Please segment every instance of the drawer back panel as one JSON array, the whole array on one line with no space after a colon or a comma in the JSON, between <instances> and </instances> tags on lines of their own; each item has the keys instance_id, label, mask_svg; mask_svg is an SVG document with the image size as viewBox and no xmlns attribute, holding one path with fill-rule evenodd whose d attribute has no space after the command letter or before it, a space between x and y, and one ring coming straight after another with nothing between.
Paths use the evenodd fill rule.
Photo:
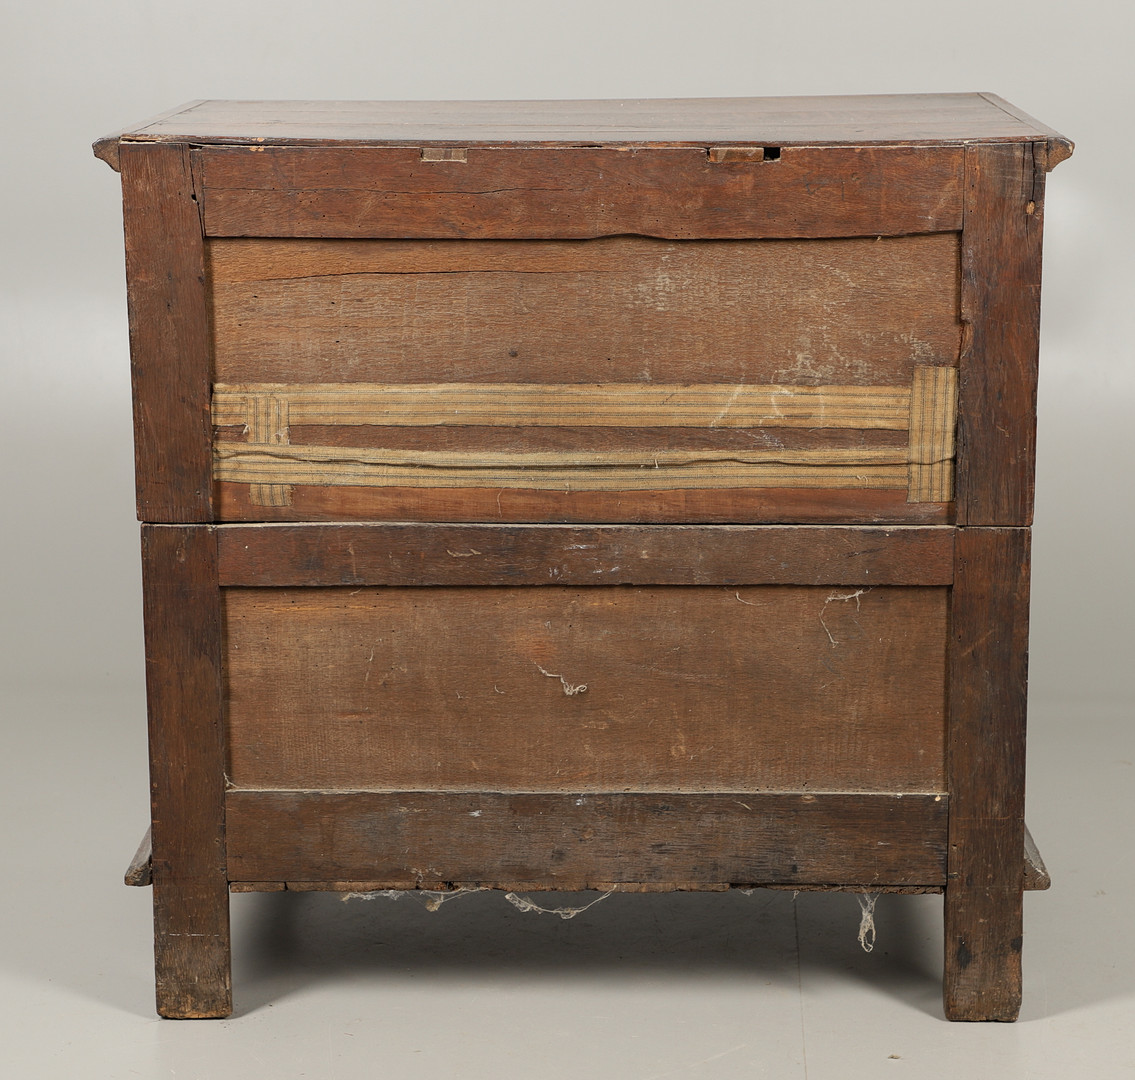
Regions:
<instances>
[{"instance_id":1,"label":"drawer back panel","mask_svg":"<svg viewBox=\"0 0 1135 1080\"><path fill-rule=\"evenodd\" d=\"M215 473L221 520L350 519L565 521L947 520L952 492L954 379L961 337L957 233L875 239L676 241L624 236L587 240L317 240L213 239L208 244L214 342Z\"/></svg>"},{"instance_id":2,"label":"drawer back panel","mask_svg":"<svg viewBox=\"0 0 1135 1080\"><path fill-rule=\"evenodd\" d=\"M228 779L238 789L493 791L743 791L944 792L946 587L687 586L386 588L224 589Z\"/></svg>"}]
</instances>

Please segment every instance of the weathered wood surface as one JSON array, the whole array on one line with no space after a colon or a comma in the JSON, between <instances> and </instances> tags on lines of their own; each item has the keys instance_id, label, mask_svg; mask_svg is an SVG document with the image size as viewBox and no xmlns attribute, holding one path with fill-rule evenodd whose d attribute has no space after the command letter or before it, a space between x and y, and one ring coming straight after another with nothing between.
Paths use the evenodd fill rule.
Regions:
<instances>
[{"instance_id":1,"label":"weathered wood surface","mask_svg":"<svg viewBox=\"0 0 1135 1080\"><path fill-rule=\"evenodd\" d=\"M581 238L633 234L674 239L704 239L899 235L957 230L962 220L962 147L891 146L784 147L776 161L712 163L704 147L470 147L465 161L423 161L420 149L409 147L302 147L257 145L253 147L207 146L194 150L194 171L200 182L205 232L210 236L327 237Z\"/></svg>"},{"instance_id":2,"label":"weathered wood surface","mask_svg":"<svg viewBox=\"0 0 1135 1080\"><path fill-rule=\"evenodd\" d=\"M218 517L226 521L399 521L454 522L485 521L585 523L595 522L626 523L760 523L764 522L916 524L937 525L952 521L953 504L908 503L906 491L853 489L833 490L770 488L612 492L594 491L550 492L543 490L384 488L295 486L290 506L275 507L250 504L249 484L219 483L215 485Z\"/></svg>"},{"instance_id":3,"label":"weathered wood surface","mask_svg":"<svg viewBox=\"0 0 1135 1080\"><path fill-rule=\"evenodd\" d=\"M231 1011L229 915L224 835L224 756L220 598L217 585L216 540L210 526L145 526L141 530L152 812L152 868L158 1013L177 1018L227 1016Z\"/></svg>"},{"instance_id":4,"label":"weathered wood surface","mask_svg":"<svg viewBox=\"0 0 1135 1080\"><path fill-rule=\"evenodd\" d=\"M940 235L811 241L672 241L626 236L581 241L215 240L208 243L217 383L439 382L909 385L915 364L956 364L960 346L958 233Z\"/></svg>"},{"instance_id":5,"label":"weathered wood surface","mask_svg":"<svg viewBox=\"0 0 1135 1080\"><path fill-rule=\"evenodd\" d=\"M974 146L967 149L966 219L962 242L962 316L969 332L960 362L957 479L957 522L974 526L1021 526L1031 524L1033 505L1043 192L1044 171L1034 163L1034 144Z\"/></svg>"},{"instance_id":6,"label":"weathered wood surface","mask_svg":"<svg viewBox=\"0 0 1135 1080\"><path fill-rule=\"evenodd\" d=\"M217 528L220 583L225 586L589 585L596 583L624 585L947 585L953 581L953 530L941 527L691 526L560 526L445 525L392 523L347 525L225 525Z\"/></svg>"},{"instance_id":7,"label":"weathered wood surface","mask_svg":"<svg viewBox=\"0 0 1135 1080\"><path fill-rule=\"evenodd\" d=\"M129 128L119 136L129 139L230 143L319 145L323 143L468 146L507 143L527 145L663 144L766 146L842 144L927 144L972 141L1069 141L994 95L974 93L941 94L535 101L196 101Z\"/></svg>"},{"instance_id":8,"label":"weathered wood surface","mask_svg":"<svg viewBox=\"0 0 1135 1080\"><path fill-rule=\"evenodd\" d=\"M785 451L906 450L909 444L908 430L799 427L690 427L680 426L628 427L535 425L522 427L502 425L318 425L293 423L288 427L290 444L407 450L484 451L488 453L514 452L638 450ZM247 443L249 437L242 425L227 424L216 427L217 444L231 450L231 443Z\"/></svg>"},{"instance_id":9,"label":"weathered wood surface","mask_svg":"<svg viewBox=\"0 0 1135 1080\"><path fill-rule=\"evenodd\" d=\"M962 1020L1015 1020L1021 994L1022 896L1024 873L1024 789L1030 530L965 528L957 530L955 582L951 599L952 636L949 665L948 780L950 793L948 882L945 899L945 1005L948 1018Z\"/></svg>"},{"instance_id":10,"label":"weathered wood surface","mask_svg":"<svg viewBox=\"0 0 1135 1080\"><path fill-rule=\"evenodd\" d=\"M129 886L140 887L146 887L152 885L152 854L151 829L147 828L138 848L129 865L124 875L124 883Z\"/></svg>"},{"instance_id":11,"label":"weathered wood surface","mask_svg":"<svg viewBox=\"0 0 1135 1080\"><path fill-rule=\"evenodd\" d=\"M419 889L416 884L400 883L396 887L385 881L365 880L293 880L284 882L230 882L230 891L236 893L261 892L335 892L363 894L389 891L425 893L432 901L436 893L438 903L462 891L487 889L520 893L562 890L562 886L545 880L534 882L451 882L446 889ZM764 888L775 891L869 893L883 893L899 895L939 894L944 891L942 885L826 884L769 884L685 881L633 882L593 882L590 887L593 891L643 894L682 891L713 892L727 892L735 888L745 889Z\"/></svg>"},{"instance_id":12,"label":"weathered wood surface","mask_svg":"<svg viewBox=\"0 0 1135 1080\"><path fill-rule=\"evenodd\" d=\"M810 791L944 792L946 588L791 586L387 588L226 589L224 593L229 780L235 787L462 791Z\"/></svg>"},{"instance_id":13,"label":"weathered wood surface","mask_svg":"<svg viewBox=\"0 0 1135 1080\"><path fill-rule=\"evenodd\" d=\"M210 345L201 224L190 175L187 145L123 145L121 156L134 418L138 518L152 522L203 522L211 519L212 476L210 394Z\"/></svg>"},{"instance_id":14,"label":"weathered wood surface","mask_svg":"<svg viewBox=\"0 0 1135 1080\"><path fill-rule=\"evenodd\" d=\"M887 389L907 395L916 370L955 363L960 343L956 234L877 240L675 243L630 236L593 241L213 241L209 248L215 303L215 380L231 399L243 386L288 383L292 396L327 380L373 388L443 382L486 388L589 387L631 393L658 387L786 386L783 409L816 386ZM290 512L221 482L216 493L222 519L647 520L791 520L942 521L950 514L946 503L917 504L863 490L873 484L866 468L855 472L855 496L813 484L773 491L755 481L716 498L698 492L713 485L659 478L657 489L633 495L580 490L617 479L545 483L542 490L477 481L443 488L433 469L427 478L441 491L417 496L422 487L388 478L379 492L344 481L294 484ZM906 436L865 415L856 431L853 415L804 427L764 427L755 419L745 428L722 408L694 429L655 407L659 426L648 429L650 410L627 414L628 427L524 424L496 427L463 421L459 431L439 421L417 429L399 425L311 426L295 406L284 438L289 444L418 451L595 453L607 450L785 452L861 448L871 454L901 448ZM218 414L218 452L248 440L247 428Z\"/></svg>"},{"instance_id":15,"label":"weathered wood surface","mask_svg":"<svg viewBox=\"0 0 1135 1080\"><path fill-rule=\"evenodd\" d=\"M601 888L617 882L649 883L816 884L844 881L867 885L942 885L944 878L947 798L933 795L797 794L734 795L612 794L607 795L256 792L234 791L227 796L229 857L234 881L355 881L392 888L445 888L453 883L508 882L520 890L543 887L570 890Z\"/></svg>"}]
</instances>

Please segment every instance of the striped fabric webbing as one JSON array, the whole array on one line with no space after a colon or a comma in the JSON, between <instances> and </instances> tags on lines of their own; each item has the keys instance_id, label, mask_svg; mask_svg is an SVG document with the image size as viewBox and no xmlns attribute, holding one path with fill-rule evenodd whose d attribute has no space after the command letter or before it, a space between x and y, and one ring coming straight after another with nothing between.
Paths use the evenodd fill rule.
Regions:
<instances>
[{"instance_id":1,"label":"striped fabric webbing","mask_svg":"<svg viewBox=\"0 0 1135 1080\"><path fill-rule=\"evenodd\" d=\"M243 424L254 402L266 395L285 399L292 425L486 426L723 427L795 427L897 429L907 428L911 395L908 387L743 385L543 384L498 383L345 384L291 386L278 384L218 385L214 388L214 423Z\"/></svg>"},{"instance_id":2,"label":"striped fabric webbing","mask_svg":"<svg viewBox=\"0 0 1135 1080\"><path fill-rule=\"evenodd\" d=\"M910 387L860 386L569 384L216 384L213 399L214 424L245 427L249 442L216 442L214 473L216 480L252 484L251 502L261 505L288 505L291 485L516 488L547 490L650 490L722 487L907 488L909 501L948 501L952 496L956 371L952 368L918 367ZM372 449L290 444L288 428L296 426L553 426L749 428L777 427L909 430L909 447L758 451L704 450L522 452Z\"/></svg>"}]
</instances>

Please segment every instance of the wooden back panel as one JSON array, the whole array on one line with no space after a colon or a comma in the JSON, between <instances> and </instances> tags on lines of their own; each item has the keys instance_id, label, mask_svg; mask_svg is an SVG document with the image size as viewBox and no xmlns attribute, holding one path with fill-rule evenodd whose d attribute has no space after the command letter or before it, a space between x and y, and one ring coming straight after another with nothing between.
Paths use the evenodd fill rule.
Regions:
<instances>
[{"instance_id":1,"label":"wooden back panel","mask_svg":"<svg viewBox=\"0 0 1135 1080\"><path fill-rule=\"evenodd\" d=\"M486 791L790 791L944 792L946 593L945 587L833 588L829 586L462 587L394 588L225 589L229 779L237 788L268 789Z\"/></svg>"},{"instance_id":2,"label":"wooden back panel","mask_svg":"<svg viewBox=\"0 0 1135 1080\"><path fill-rule=\"evenodd\" d=\"M219 429L216 468L222 519L359 518L530 520L943 520L952 496L954 370L960 349L958 235L949 233L870 240L674 241L629 236L577 241L220 240L209 242L214 334L214 420ZM937 442L923 436L928 421L942 428Z\"/></svg>"}]
</instances>

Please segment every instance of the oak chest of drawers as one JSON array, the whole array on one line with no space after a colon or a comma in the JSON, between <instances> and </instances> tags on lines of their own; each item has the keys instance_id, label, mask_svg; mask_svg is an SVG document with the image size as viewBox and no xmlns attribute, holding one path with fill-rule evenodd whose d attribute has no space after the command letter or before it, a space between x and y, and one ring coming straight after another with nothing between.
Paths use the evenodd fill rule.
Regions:
<instances>
[{"instance_id":1,"label":"oak chest of drawers","mask_svg":"<svg viewBox=\"0 0 1135 1080\"><path fill-rule=\"evenodd\" d=\"M946 1014L955 1019L1014 1019L1020 1001L1021 891L1044 875L1024 854L1023 789L1028 583L1044 174L1072 150L1068 142L990 94L906 97L529 103L194 103L95 146L122 173L143 562L152 780L152 844L131 871L154 886L158 1010L168 1017L226 1016L230 1010L229 890L332 889L670 890L764 886L945 893Z\"/></svg>"}]
</instances>

